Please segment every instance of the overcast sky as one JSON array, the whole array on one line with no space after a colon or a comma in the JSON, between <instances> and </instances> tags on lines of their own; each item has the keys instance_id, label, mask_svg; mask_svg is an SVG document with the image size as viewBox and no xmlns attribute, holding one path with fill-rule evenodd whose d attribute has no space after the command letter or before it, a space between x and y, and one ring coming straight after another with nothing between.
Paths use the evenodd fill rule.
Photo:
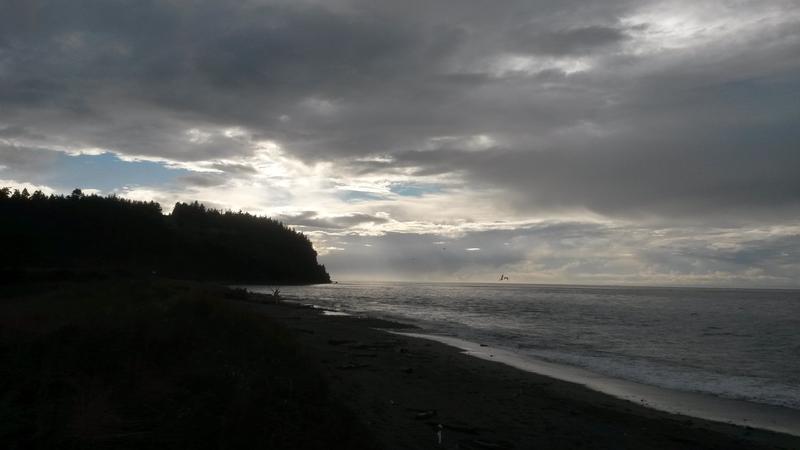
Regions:
<instances>
[{"instance_id":1,"label":"overcast sky","mask_svg":"<svg viewBox=\"0 0 800 450\"><path fill-rule=\"evenodd\" d=\"M334 279L383 279L496 281L501 272L517 282L800 287L800 4L795 0L725 1L401 0L244 0L0 0L0 185L66 192L75 188L161 202L168 211L176 201L200 200L208 205L277 217L309 235Z\"/></svg>"}]
</instances>

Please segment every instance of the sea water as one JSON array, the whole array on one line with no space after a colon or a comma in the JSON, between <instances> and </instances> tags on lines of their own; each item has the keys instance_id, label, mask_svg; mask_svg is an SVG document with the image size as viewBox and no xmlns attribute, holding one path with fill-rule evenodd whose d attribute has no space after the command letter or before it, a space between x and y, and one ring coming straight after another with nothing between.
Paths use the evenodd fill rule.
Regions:
<instances>
[{"instance_id":1,"label":"sea water","mask_svg":"<svg viewBox=\"0 0 800 450\"><path fill-rule=\"evenodd\" d=\"M700 393L722 398L800 410L800 291L688 288L554 286L499 283L485 284L438 283L341 283L326 285L281 287L281 295L289 300L312 304L329 310L391 319L417 325L417 333L456 338L501 349L508 354L577 368L608 377L683 392ZM269 288L249 287L255 291L272 292Z\"/></svg>"}]
</instances>

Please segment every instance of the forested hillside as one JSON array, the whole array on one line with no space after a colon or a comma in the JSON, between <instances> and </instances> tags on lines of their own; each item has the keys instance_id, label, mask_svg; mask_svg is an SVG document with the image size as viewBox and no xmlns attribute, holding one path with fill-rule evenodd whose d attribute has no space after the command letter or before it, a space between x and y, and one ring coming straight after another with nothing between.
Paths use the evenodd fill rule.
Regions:
<instances>
[{"instance_id":1,"label":"forested hillside","mask_svg":"<svg viewBox=\"0 0 800 450\"><path fill-rule=\"evenodd\" d=\"M133 201L112 196L83 195L78 189L68 196L46 195L37 191L32 194L4 188L0 192L0 232L1 246L0 267L6 270L31 269L60 269L129 274L150 274L183 279L262 283L322 283L330 280L325 268L317 262L317 254L308 238L277 221L240 212L224 212L207 208L196 202L189 204L177 203L170 215L163 215L159 203Z\"/></svg>"}]
</instances>

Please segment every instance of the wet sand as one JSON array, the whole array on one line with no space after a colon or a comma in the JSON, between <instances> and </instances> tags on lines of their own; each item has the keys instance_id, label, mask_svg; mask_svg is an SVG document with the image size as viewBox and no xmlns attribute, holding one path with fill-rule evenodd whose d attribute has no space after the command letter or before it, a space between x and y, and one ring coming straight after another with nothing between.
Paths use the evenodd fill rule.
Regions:
<instances>
[{"instance_id":1,"label":"wet sand","mask_svg":"<svg viewBox=\"0 0 800 450\"><path fill-rule=\"evenodd\" d=\"M771 448L800 449L800 437L665 413L594 391L580 385L524 371L504 364L467 355L458 349L441 343L409 336L387 333L386 329L403 332L415 332L404 325L386 321L348 316L325 315L319 310L298 305L242 303L243 307L264 315L292 330L298 342L298 350L316 362L328 380L332 394L360 417L384 448L397 449L437 448L454 449L569 449L586 448L609 449L750 449Z\"/></svg>"},{"instance_id":2,"label":"wet sand","mask_svg":"<svg viewBox=\"0 0 800 450\"><path fill-rule=\"evenodd\" d=\"M472 356L498 362L526 371L582 385L617 398L624 399L653 409L714 421L768 430L800 436L800 411L788 408L717 397L713 395L666 389L602 375L577 367L559 364L523 356L505 349L497 348L452 337L405 332L389 331L401 335L429 339L455 347Z\"/></svg>"}]
</instances>

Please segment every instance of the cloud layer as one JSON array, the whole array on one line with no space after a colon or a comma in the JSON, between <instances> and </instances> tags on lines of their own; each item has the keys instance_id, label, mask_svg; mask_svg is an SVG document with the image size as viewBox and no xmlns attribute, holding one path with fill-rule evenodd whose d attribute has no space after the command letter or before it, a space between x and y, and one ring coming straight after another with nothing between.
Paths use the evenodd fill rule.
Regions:
<instances>
[{"instance_id":1,"label":"cloud layer","mask_svg":"<svg viewBox=\"0 0 800 450\"><path fill-rule=\"evenodd\" d=\"M522 281L799 286L798 226L800 222L800 7L793 1L630 2L510 1L501 6L475 0L429 2L204 0L36 2L11 0L0 2L0 178L10 184L28 183L66 192L77 186L168 203L196 199L214 206L269 214L310 233L334 276L492 280L502 270ZM436 242L449 242L462 250L443 253Z\"/></svg>"}]
</instances>

